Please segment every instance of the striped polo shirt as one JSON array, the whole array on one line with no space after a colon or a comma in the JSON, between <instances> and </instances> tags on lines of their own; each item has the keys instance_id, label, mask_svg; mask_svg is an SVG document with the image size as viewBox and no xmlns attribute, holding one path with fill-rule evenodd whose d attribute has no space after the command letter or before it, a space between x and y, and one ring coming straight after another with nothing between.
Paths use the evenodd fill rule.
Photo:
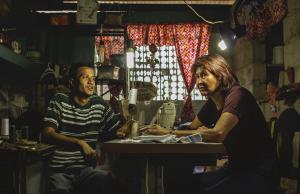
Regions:
<instances>
[{"instance_id":1,"label":"striped polo shirt","mask_svg":"<svg viewBox=\"0 0 300 194\"><path fill-rule=\"evenodd\" d=\"M46 114L44 118L44 126L54 128L57 132L70 137L74 137L86 141L91 147L95 149L99 133L103 132L111 134L115 134L116 131L120 124L119 117L113 113L112 109L106 103L102 98L96 95L89 97L89 102L83 106L78 105L70 94L57 93L49 103ZM53 154L53 156L50 162L50 167L54 170L72 170L85 167L89 164L86 162L79 146L75 147L62 147L56 150Z\"/></svg>"}]
</instances>

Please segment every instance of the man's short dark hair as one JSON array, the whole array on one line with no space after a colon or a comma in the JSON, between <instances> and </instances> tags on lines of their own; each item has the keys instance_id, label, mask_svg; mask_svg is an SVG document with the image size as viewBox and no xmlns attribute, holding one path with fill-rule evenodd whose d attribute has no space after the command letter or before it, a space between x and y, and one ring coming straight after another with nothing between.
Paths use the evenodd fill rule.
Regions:
<instances>
[{"instance_id":1,"label":"man's short dark hair","mask_svg":"<svg viewBox=\"0 0 300 194\"><path fill-rule=\"evenodd\" d=\"M87 67L94 68L94 64L92 63L88 63L78 62L80 63L75 63L71 64L71 66L69 72L69 76L70 80L71 78L76 79L78 69L82 67Z\"/></svg>"}]
</instances>

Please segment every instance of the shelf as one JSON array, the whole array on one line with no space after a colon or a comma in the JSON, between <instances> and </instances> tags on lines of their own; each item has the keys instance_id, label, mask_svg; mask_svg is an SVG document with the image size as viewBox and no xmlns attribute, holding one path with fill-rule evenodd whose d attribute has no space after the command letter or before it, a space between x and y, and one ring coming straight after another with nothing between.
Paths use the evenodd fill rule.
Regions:
<instances>
[{"instance_id":1,"label":"shelf","mask_svg":"<svg viewBox=\"0 0 300 194\"><path fill-rule=\"evenodd\" d=\"M122 85L126 83L124 80L109 79L108 78L106 79L98 79L100 78L96 79L96 83L99 84L113 84Z\"/></svg>"},{"instance_id":2,"label":"shelf","mask_svg":"<svg viewBox=\"0 0 300 194\"><path fill-rule=\"evenodd\" d=\"M283 87L280 87L277 93L278 93L276 99L277 100L283 100L283 99L292 97L293 98L298 98L300 95L300 83L292 83L292 84L281 86Z\"/></svg>"},{"instance_id":3,"label":"shelf","mask_svg":"<svg viewBox=\"0 0 300 194\"><path fill-rule=\"evenodd\" d=\"M9 63L13 64L22 69L26 71L32 71L34 67L32 63L27 59L23 56L15 53L9 49L4 46L0 45L0 58L4 60Z\"/></svg>"}]
</instances>

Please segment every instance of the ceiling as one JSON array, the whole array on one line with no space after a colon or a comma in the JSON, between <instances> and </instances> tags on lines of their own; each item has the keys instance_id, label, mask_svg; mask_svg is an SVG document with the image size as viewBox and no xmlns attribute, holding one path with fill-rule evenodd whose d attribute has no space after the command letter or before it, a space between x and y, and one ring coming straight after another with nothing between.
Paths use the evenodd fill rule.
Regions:
<instances>
[{"instance_id":1,"label":"ceiling","mask_svg":"<svg viewBox=\"0 0 300 194\"><path fill-rule=\"evenodd\" d=\"M189 5L193 6L194 9L198 9L202 7L208 8L218 7L222 7L227 8L233 5L236 0L207 0L185 1L164 0L162 1L158 0L146 1L138 1L134 0L124 1L111 1L106 0L102 1L98 1L99 5L99 11L144 11L151 10L149 11L158 10L174 10L179 11L185 8ZM54 11L65 10L70 10L77 11L77 1L73 0L28 0L24 1L14 0L5 0L8 1L12 1L16 9L21 10L27 11L29 10L33 11L40 10L50 10ZM211 10L216 15L217 15L212 8Z\"/></svg>"},{"instance_id":2,"label":"ceiling","mask_svg":"<svg viewBox=\"0 0 300 194\"><path fill-rule=\"evenodd\" d=\"M191 1L175 0L162 0L164 1L159 0L145 1L140 0L138 1L134 0L124 1L111 1L106 0L102 1L98 1L98 3L110 4L114 3L123 4L186 4L184 3L193 4L218 4L227 5L231 5L236 1L234 0L201 0ZM63 0L64 3L77 3L77 1L73 0Z\"/></svg>"},{"instance_id":3,"label":"ceiling","mask_svg":"<svg viewBox=\"0 0 300 194\"><path fill-rule=\"evenodd\" d=\"M199 16L199 15L210 21L229 21L231 9L234 4L240 0L207 0L181 1L167 0L159 1L161 0L143 1L132 0L122 1L109 1L106 0L102 1L98 1L99 5L98 11L100 15L98 24L102 23L101 19L105 18L103 16L110 12L123 13L123 21L130 23L154 23L185 22L195 22L204 21ZM28 29L29 23L32 28L36 28L43 23L47 22L47 15L61 13L64 11L69 11L73 19L77 10L77 1L71 0L21 0L4 0L12 3L10 4L11 12L10 17L0 17L0 23L6 26L21 26L25 29ZM33 17L35 21L38 15L39 21L33 22ZM1 7L1 0L0 1L0 9Z\"/></svg>"}]
</instances>

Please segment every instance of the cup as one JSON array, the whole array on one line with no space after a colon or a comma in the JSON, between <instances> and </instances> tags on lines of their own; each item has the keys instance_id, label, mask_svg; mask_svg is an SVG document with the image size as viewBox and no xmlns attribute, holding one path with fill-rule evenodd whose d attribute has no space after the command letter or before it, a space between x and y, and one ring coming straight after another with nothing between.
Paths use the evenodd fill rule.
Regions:
<instances>
[{"instance_id":1,"label":"cup","mask_svg":"<svg viewBox=\"0 0 300 194\"><path fill-rule=\"evenodd\" d=\"M9 118L3 118L1 121L1 136L4 138L9 138Z\"/></svg>"}]
</instances>

